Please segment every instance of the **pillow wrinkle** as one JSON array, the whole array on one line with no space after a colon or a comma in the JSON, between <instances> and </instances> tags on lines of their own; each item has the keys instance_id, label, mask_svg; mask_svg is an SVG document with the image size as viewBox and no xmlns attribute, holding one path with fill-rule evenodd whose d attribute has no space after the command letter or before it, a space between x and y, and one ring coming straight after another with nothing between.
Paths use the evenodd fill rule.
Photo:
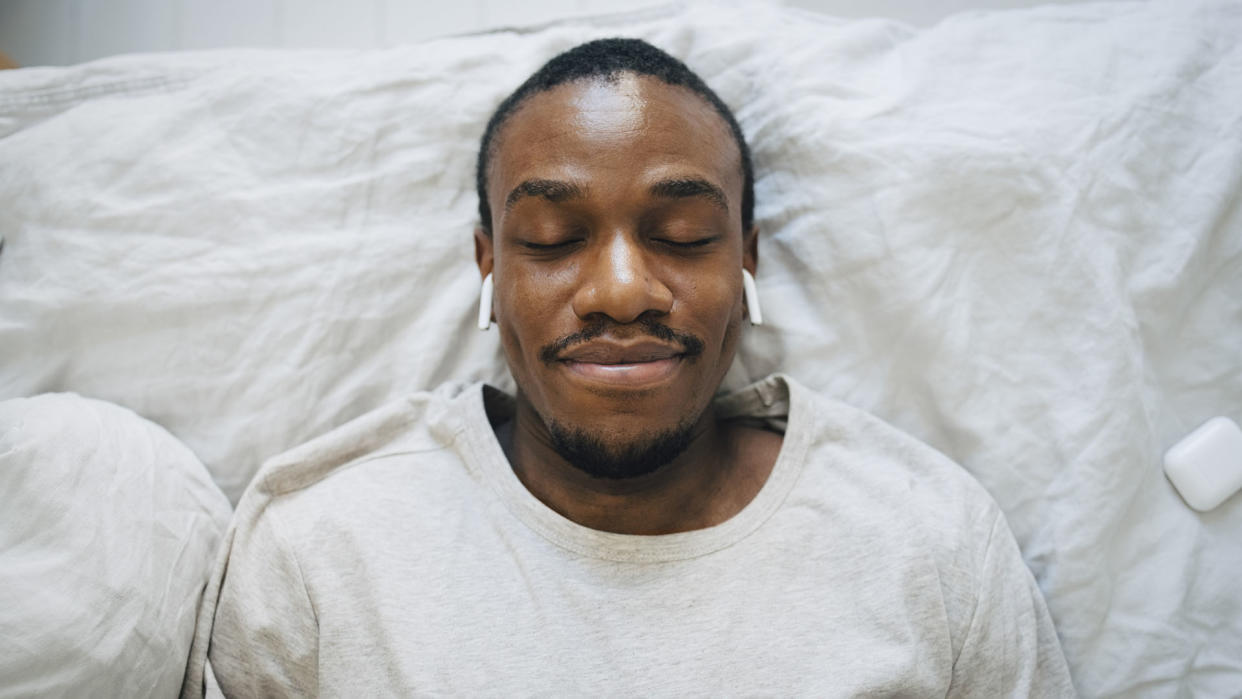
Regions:
<instances>
[{"instance_id":1,"label":"pillow wrinkle","mask_svg":"<svg viewBox=\"0 0 1242 699\"><path fill-rule=\"evenodd\" d=\"M172 696L180 685L194 627L198 601L229 514L229 504L195 456L163 429L118 406L67 393L0 402L0 508L6 515L0 539L0 696Z\"/></svg>"}]
</instances>

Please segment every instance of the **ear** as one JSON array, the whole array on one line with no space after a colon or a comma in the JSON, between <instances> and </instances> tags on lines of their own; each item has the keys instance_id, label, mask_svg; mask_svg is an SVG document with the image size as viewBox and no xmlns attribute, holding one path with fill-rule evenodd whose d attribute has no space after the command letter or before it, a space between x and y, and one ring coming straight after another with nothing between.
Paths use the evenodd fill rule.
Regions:
<instances>
[{"instance_id":1,"label":"ear","mask_svg":"<svg viewBox=\"0 0 1242 699\"><path fill-rule=\"evenodd\" d=\"M758 230L757 226L753 226L743 234L743 267L752 273L752 275L756 274L758 258Z\"/></svg>"},{"instance_id":2,"label":"ear","mask_svg":"<svg viewBox=\"0 0 1242 699\"><path fill-rule=\"evenodd\" d=\"M476 227L474 233L475 255L476 261L481 277L485 277L493 271L494 257L493 258L494 246L493 238L489 235L480 227Z\"/></svg>"}]
</instances>

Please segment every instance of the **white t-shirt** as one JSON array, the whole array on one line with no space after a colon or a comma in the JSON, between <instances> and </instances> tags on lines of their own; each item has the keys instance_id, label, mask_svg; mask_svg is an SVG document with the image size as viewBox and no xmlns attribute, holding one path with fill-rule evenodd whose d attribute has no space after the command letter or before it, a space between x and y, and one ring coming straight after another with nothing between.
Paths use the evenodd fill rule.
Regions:
<instances>
[{"instance_id":1,"label":"white t-shirt","mask_svg":"<svg viewBox=\"0 0 1242 699\"><path fill-rule=\"evenodd\" d=\"M529 493L513 473L489 424L486 404L499 412L510 399L482 385L444 387L388 406L267 463L241 501L226 549L205 598L185 693L194 697L214 677L229 696L558 695L1069 696L1075 693L1044 602L997 505L971 476L939 453L865 413L816 395L785 377L774 376L715 403L722 417L759 419L786 433L778 459L762 491L739 514L712 528L660 536L621 535L589 529L560 516Z\"/></svg>"}]
</instances>

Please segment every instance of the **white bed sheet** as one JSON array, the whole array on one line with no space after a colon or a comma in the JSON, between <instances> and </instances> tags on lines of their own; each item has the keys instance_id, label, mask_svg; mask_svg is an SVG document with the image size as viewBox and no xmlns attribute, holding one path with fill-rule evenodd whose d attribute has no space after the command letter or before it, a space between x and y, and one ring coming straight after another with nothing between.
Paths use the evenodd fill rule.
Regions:
<instances>
[{"instance_id":1,"label":"white bed sheet","mask_svg":"<svg viewBox=\"0 0 1242 699\"><path fill-rule=\"evenodd\" d=\"M758 281L768 324L747 332L730 384L779 370L887 419L943 450L979 478L1001 503L1048 600L1078 687L1085 696L1228 696L1242 688L1242 495L1203 515L1186 508L1160 472L1162 450L1211 415L1242 417L1242 4L1225 2L1151 2L1064 6L955 16L925 31L886 21L837 21L768 6L703 5L362 52L219 52L125 57L67 68L0 73L0 212L0 398L66 389L117 402L164 425L194 450L233 501L261 461L395 397L448 379L485 378L507 387L495 336L472 329L477 286L469 234L476 219L471 168L483 123L498 101L547 57L584 39L617 34L645 37L688 61L735 109L755 153L761 255Z\"/></svg>"}]
</instances>

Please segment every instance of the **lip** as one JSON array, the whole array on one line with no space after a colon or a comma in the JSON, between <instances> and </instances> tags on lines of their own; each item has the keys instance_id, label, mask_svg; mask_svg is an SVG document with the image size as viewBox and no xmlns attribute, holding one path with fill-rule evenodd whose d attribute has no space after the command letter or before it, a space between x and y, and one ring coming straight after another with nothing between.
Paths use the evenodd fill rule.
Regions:
<instances>
[{"instance_id":1,"label":"lip","mask_svg":"<svg viewBox=\"0 0 1242 699\"><path fill-rule=\"evenodd\" d=\"M672 377L681 362L680 356L650 361L622 364L601 364L588 362L564 361L563 365L573 374L593 382L609 384L616 386L646 387Z\"/></svg>"},{"instance_id":2,"label":"lip","mask_svg":"<svg viewBox=\"0 0 1242 699\"><path fill-rule=\"evenodd\" d=\"M580 344L565 352L558 358L562 361L606 365L625 365L647 363L679 357L684 353L680 348L660 342L645 339L631 342L599 341L591 341Z\"/></svg>"},{"instance_id":3,"label":"lip","mask_svg":"<svg viewBox=\"0 0 1242 699\"><path fill-rule=\"evenodd\" d=\"M590 382L607 384L619 387L647 387L671 378L680 366L684 355L680 348L657 342L645 340L631 343L601 342L590 342L576 346L562 355L559 363L573 375Z\"/></svg>"}]
</instances>

